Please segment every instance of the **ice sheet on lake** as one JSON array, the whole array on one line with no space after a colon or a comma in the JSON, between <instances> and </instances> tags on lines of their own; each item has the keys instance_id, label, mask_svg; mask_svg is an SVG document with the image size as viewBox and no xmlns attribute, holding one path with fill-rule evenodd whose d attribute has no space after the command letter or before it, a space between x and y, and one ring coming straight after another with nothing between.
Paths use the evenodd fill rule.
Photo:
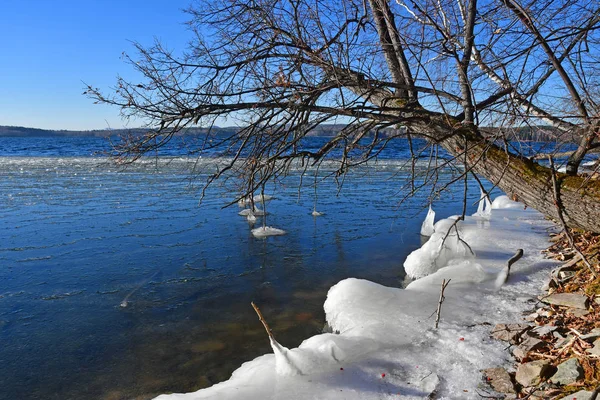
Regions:
<instances>
[{"instance_id":1,"label":"ice sheet on lake","mask_svg":"<svg viewBox=\"0 0 600 400\"><path fill-rule=\"evenodd\" d=\"M369 281L352 278L343 280L330 289L324 306L327 322L334 332L313 336L294 349L278 348L275 354L267 354L244 364L226 381L194 393L163 395L160 400L186 399L368 399L423 399L435 390L439 399L479 399L480 370L505 363L507 355L504 344L489 338L490 324L519 321L520 313L529 307L553 263L542 259L540 251L548 245L546 231L549 224L538 212L518 207L507 198L496 199L488 224L483 225L478 217L469 217L457 224L461 237L469 243L477 257L466 254L460 257L457 252L431 274L413 282L404 289L386 287ZM447 232L455 220L449 219L437 222L431 249L424 245L419 256L431 258L437 252L438 232ZM440 329L432 329L442 279L452 279L445 292ZM506 262L518 247L524 249L524 257L511 268L511 280L499 287Z\"/></svg>"}]
</instances>

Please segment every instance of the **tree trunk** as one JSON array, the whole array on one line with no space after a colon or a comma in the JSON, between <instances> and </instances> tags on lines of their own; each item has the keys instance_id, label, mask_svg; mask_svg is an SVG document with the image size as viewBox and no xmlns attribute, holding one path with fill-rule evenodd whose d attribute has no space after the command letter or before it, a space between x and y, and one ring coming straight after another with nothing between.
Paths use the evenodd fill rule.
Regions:
<instances>
[{"instance_id":1,"label":"tree trunk","mask_svg":"<svg viewBox=\"0 0 600 400\"><path fill-rule=\"evenodd\" d=\"M442 146L454 156L464 157L465 142L469 144L466 152L468 168L481 175L500 188L509 196L539 211L545 215L557 220L558 216L553 187L551 170L528 159L514 155L487 141L479 135L467 141L460 135L455 135L442 142ZM556 173L559 190L559 194L563 207L563 214L567 223L571 227L575 227L600 233L600 181L591 179L586 182L586 177Z\"/></svg>"}]
</instances>

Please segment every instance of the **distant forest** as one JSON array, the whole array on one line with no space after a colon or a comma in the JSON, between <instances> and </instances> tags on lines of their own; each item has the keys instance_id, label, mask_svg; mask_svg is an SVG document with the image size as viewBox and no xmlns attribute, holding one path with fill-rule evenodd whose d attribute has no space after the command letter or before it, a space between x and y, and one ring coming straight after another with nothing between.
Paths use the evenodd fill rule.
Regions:
<instances>
[{"instance_id":1,"label":"distant forest","mask_svg":"<svg viewBox=\"0 0 600 400\"><path fill-rule=\"evenodd\" d=\"M149 130L142 128L120 129L110 129L79 131L71 130L51 130L32 128L13 126L0 126L0 137L106 137L126 135L142 135ZM557 129L549 126L535 126L533 127L525 127L513 128L504 132L505 136L511 140L536 141L555 141L562 135ZM308 136L333 137L346 125L341 124L318 125ZM177 134L181 136L199 136L204 135L208 132L208 128L187 128ZM211 133L218 136L234 134L239 127L212 127ZM499 136L500 130L496 128L484 128L488 136ZM383 136L398 133L398 130L390 128L383 131ZM566 140L563 136L562 140Z\"/></svg>"}]
</instances>

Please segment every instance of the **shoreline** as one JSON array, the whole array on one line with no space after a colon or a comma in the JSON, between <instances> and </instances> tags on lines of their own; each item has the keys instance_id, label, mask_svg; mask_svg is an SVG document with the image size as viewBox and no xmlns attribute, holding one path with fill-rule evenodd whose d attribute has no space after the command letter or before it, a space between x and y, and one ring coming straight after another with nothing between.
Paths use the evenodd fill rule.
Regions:
<instances>
[{"instance_id":1,"label":"shoreline","mask_svg":"<svg viewBox=\"0 0 600 400\"><path fill-rule=\"evenodd\" d=\"M489 216L467 217L465 222L460 224L460 236L471 245L477 257L466 254L451 254L445 265L432 274L411 283L405 289L391 288L358 279L345 279L331 288L324 306L327 322L336 333L316 335L306 340L297 349L288 349L277 343L272 343L275 354L267 354L244 364L234 372L229 380L194 393L163 395L157 399L192 399L215 398L225 399L306 398L350 399L407 398L477 398L491 390L481 386L481 370L498 365L508 365L510 361L504 349L505 345L490 338L490 329L494 324L516 319L537 300L526 294L538 292L549 268L556 263L543 259L540 252L548 246L547 229L553 226L539 214L507 199L505 195ZM442 279L452 279L445 294L439 329L434 329L432 316L438 304ZM507 283L500 286L506 263L518 247L524 247L525 255L513 268Z\"/></svg>"}]
</instances>

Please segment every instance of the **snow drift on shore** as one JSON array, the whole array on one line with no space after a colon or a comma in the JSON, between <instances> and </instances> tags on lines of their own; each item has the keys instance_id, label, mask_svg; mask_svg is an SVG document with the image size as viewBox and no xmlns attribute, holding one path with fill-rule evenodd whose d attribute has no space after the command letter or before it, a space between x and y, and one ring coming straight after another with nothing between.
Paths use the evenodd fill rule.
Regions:
<instances>
[{"instance_id":1,"label":"snow drift on shore","mask_svg":"<svg viewBox=\"0 0 600 400\"><path fill-rule=\"evenodd\" d=\"M538 212L527 210L504 196L494 202L491 214L483 224L481 216L468 217L456 224L460 237L467 242L476 256L457 245L439 256L443 261L434 260L437 269L430 274L409 284L406 289L386 287L372 282L352 278L343 280L330 289L324 306L327 321L334 332L314 336L304 341L298 348L288 349L273 341L274 354L264 355L244 364L234 372L229 380L194 393L158 396L160 400L225 399L425 399L435 390L438 399L479 399L480 369L505 364L508 355L503 344L489 338L490 324L519 321L519 312L532 307L532 301L547 274L546 269L553 263L542 259L540 250L547 246L546 229L549 225ZM446 290L439 330L433 329L440 286L443 279L452 279ZM512 267L510 279L500 288L506 262L518 248L524 248L524 257ZM424 245L414 258L435 258ZM441 220L435 225L450 227L455 220Z\"/></svg>"}]
</instances>

